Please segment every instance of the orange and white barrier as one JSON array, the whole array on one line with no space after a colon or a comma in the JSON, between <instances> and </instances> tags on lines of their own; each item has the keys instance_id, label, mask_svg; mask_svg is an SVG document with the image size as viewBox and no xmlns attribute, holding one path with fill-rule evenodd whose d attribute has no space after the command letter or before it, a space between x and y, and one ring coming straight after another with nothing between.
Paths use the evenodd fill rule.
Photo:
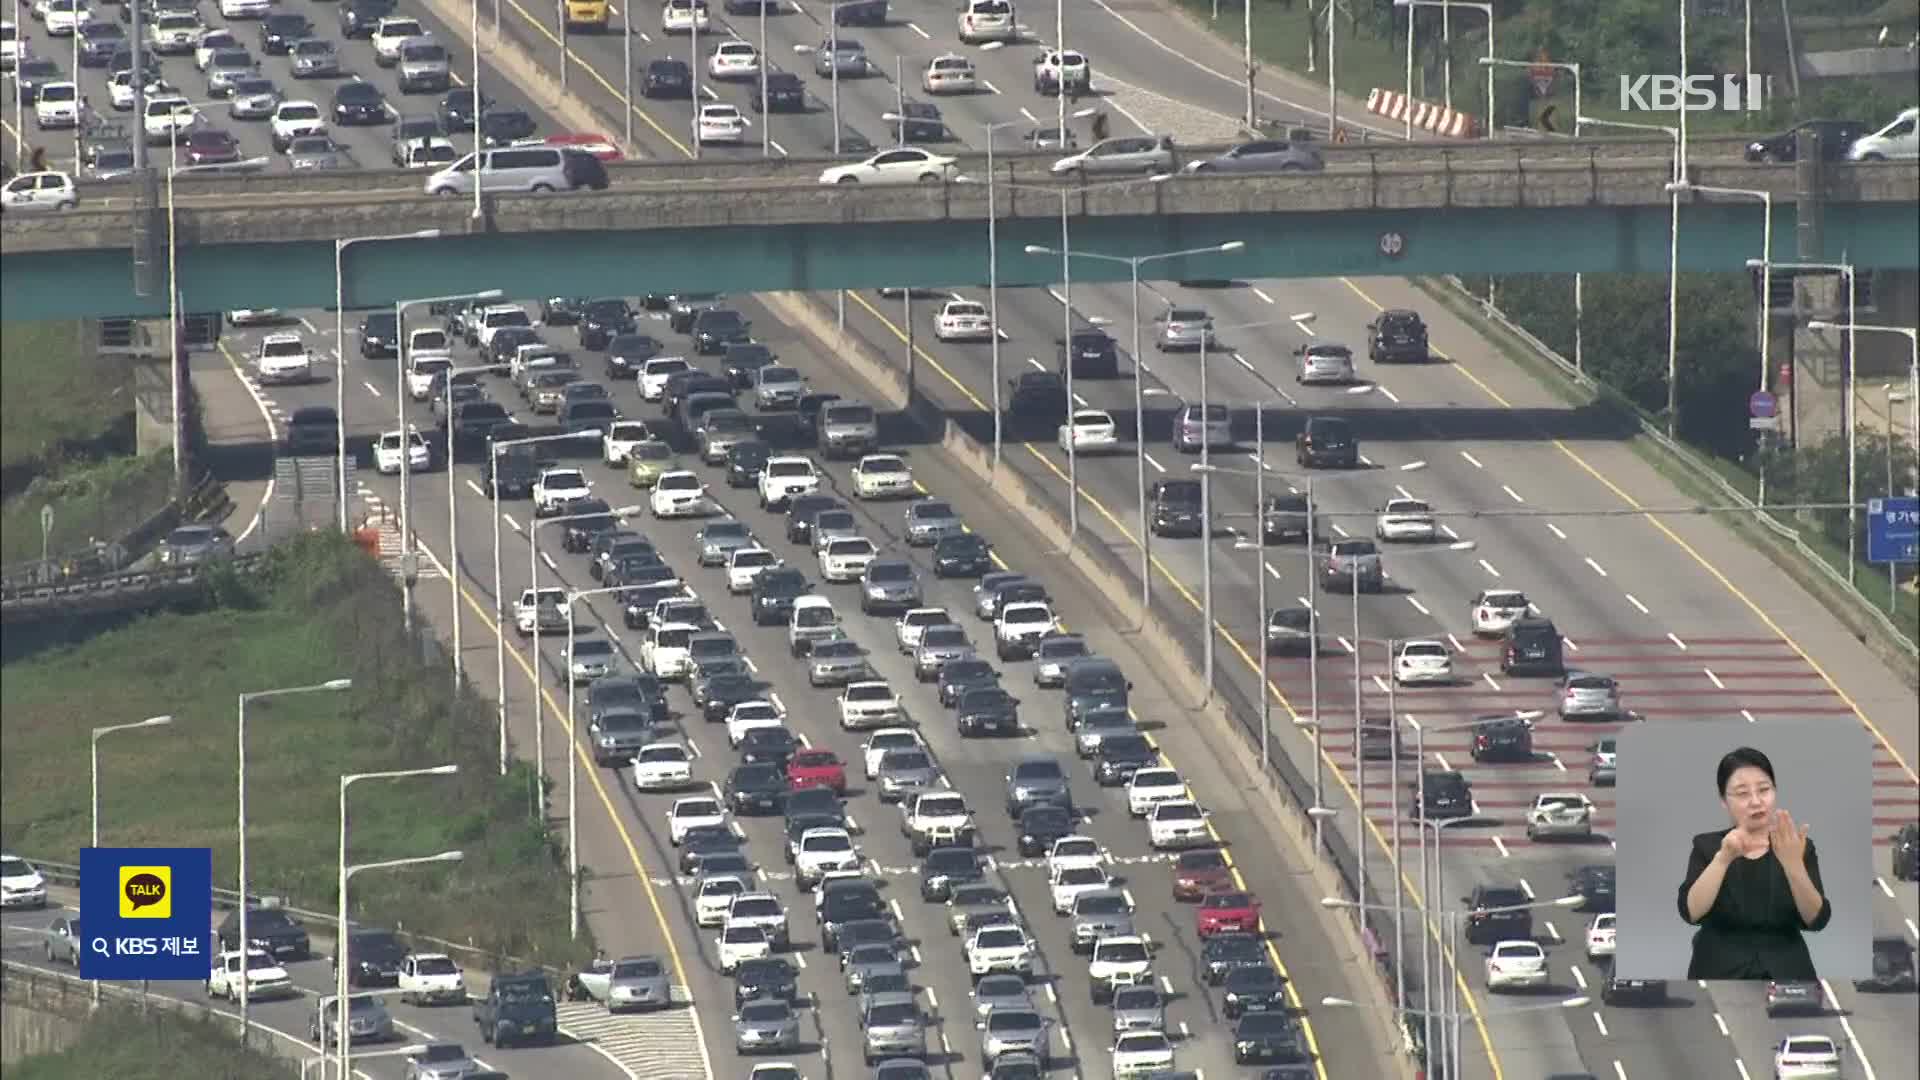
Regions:
<instances>
[{"instance_id":1,"label":"orange and white barrier","mask_svg":"<svg viewBox=\"0 0 1920 1080\"><path fill-rule=\"evenodd\" d=\"M1406 123L1410 119L1412 127L1444 137L1453 138L1474 138L1481 134L1476 119L1472 114L1413 98L1401 93L1373 87L1368 94L1367 107L1369 112L1392 121Z\"/></svg>"}]
</instances>

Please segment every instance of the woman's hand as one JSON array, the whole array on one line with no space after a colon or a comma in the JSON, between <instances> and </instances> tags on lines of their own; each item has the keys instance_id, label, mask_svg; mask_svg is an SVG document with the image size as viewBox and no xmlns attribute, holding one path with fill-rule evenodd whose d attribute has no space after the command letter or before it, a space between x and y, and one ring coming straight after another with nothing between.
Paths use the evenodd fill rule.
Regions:
<instances>
[{"instance_id":1,"label":"woman's hand","mask_svg":"<svg viewBox=\"0 0 1920 1080\"><path fill-rule=\"evenodd\" d=\"M1772 851L1785 867L1799 866L1803 864L1810 828L1796 825L1789 812L1782 810L1777 812L1769 837Z\"/></svg>"},{"instance_id":2,"label":"woman's hand","mask_svg":"<svg viewBox=\"0 0 1920 1080\"><path fill-rule=\"evenodd\" d=\"M1718 857L1724 862L1730 863L1743 857L1745 853L1745 846L1740 829L1736 828L1727 831L1724 835L1718 851Z\"/></svg>"}]
</instances>

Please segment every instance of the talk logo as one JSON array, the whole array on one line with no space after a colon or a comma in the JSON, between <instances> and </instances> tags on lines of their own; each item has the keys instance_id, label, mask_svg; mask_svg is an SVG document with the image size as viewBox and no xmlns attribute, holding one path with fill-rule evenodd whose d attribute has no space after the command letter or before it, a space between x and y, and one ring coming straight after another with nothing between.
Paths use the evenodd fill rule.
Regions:
<instances>
[{"instance_id":1,"label":"talk logo","mask_svg":"<svg viewBox=\"0 0 1920 1080\"><path fill-rule=\"evenodd\" d=\"M119 917L123 919L171 919L171 888L172 870L170 866L140 866L128 865L119 867Z\"/></svg>"}]
</instances>

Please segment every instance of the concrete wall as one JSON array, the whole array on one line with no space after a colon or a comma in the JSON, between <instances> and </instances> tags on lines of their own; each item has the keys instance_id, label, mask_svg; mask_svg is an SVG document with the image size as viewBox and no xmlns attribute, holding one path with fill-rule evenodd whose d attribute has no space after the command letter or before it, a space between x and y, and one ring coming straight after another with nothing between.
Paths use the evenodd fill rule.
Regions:
<instances>
[{"instance_id":1,"label":"concrete wall","mask_svg":"<svg viewBox=\"0 0 1920 1080\"><path fill-rule=\"evenodd\" d=\"M58 1052L72 1045L78 1037L85 1018L45 1010L25 1002L12 1000L10 995L0 1013L0 1071L31 1055Z\"/></svg>"}]
</instances>

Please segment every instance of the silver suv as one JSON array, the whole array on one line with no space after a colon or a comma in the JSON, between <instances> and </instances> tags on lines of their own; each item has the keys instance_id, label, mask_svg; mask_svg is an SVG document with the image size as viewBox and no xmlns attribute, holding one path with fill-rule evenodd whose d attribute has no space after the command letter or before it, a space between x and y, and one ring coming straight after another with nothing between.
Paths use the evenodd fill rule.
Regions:
<instances>
[{"instance_id":1,"label":"silver suv","mask_svg":"<svg viewBox=\"0 0 1920 1080\"><path fill-rule=\"evenodd\" d=\"M852 401L834 401L822 408L819 424L822 451L829 459L866 453L877 448L879 444L877 415L872 406Z\"/></svg>"},{"instance_id":2,"label":"silver suv","mask_svg":"<svg viewBox=\"0 0 1920 1080\"><path fill-rule=\"evenodd\" d=\"M1322 587L1329 589L1339 588L1375 592L1382 588L1384 580L1384 569L1378 549L1372 540L1356 539L1335 540L1322 563Z\"/></svg>"},{"instance_id":3,"label":"silver suv","mask_svg":"<svg viewBox=\"0 0 1920 1080\"><path fill-rule=\"evenodd\" d=\"M882 1001L871 1004L864 1010L861 1025L864 1031L863 1054L865 1064L870 1067L880 1059L892 1057L923 1057L926 1051L925 1021L914 1002Z\"/></svg>"},{"instance_id":4,"label":"silver suv","mask_svg":"<svg viewBox=\"0 0 1920 1080\"><path fill-rule=\"evenodd\" d=\"M1059 805L1071 811L1074 805L1068 773L1058 760L1050 756L1035 755L1021 758L1006 776L1006 804L1009 818L1017 820L1024 809L1039 805Z\"/></svg>"},{"instance_id":5,"label":"silver suv","mask_svg":"<svg viewBox=\"0 0 1920 1080\"><path fill-rule=\"evenodd\" d=\"M1175 421L1172 439L1174 449L1181 452L1198 452L1203 443L1211 450L1229 449L1233 443L1230 409L1225 404L1211 403L1204 407L1197 404L1189 404L1182 407Z\"/></svg>"},{"instance_id":6,"label":"silver suv","mask_svg":"<svg viewBox=\"0 0 1920 1080\"><path fill-rule=\"evenodd\" d=\"M1095 943L1103 938L1115 936L1129 936L1136 933L1129 896L1123 889L1109 889L1092 890L1076 897L1072 911L1072 948L1075 953L1090 954Z\"/></svg>"},{"instance_id":7,"label":"silver suv","mask_svg":"<svg viewBox=\"0 0 1920 1080\"><path fill-rule=\"evenodd\" d=\"M1004 1007L992 1009L976 1026L982 1033L982 1058L989 1069L1002 1055L1018 1052L1030 1054L1037 1059L1043 1072L1049 1065L1050 1026L1046 1018L1033 1008Z\"/></svg>"},{"instance_id":8,"label":"silver suv","mask_svg":"<svg viewBox=\"0 0 1920 1080\"><path fill-rule=\"evenodd\" d=\"M398 49L397 78L401 93L420 91L444 91L449 88L451 80L449 56L444 46L432 38L423 36L406 40Z\"/></svg>"}]
</instances>

